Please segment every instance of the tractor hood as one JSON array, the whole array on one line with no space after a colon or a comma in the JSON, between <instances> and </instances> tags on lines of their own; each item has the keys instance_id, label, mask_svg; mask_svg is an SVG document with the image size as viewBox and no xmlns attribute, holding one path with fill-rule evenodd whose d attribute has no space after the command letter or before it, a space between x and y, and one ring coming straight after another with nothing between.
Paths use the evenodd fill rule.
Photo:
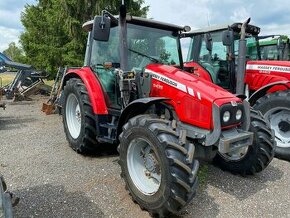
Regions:
<instances>
[{"instance_id":1,"label":"tractor hood","mask_svg":"<svg viewBox=\"0 0 290 218\"><path fill-rule=\"evenodd\" d=\"M237 102L239 100L234 95L217 85L213 84L213 83L189 73L181 70L175 67L166 65L158 64L151 64L146 67L145 71L152 74L152 78L170 86L175 89L195 97L200 100L206 100L211 102L215 102L216 100L223 99L229 99L236 98ZM153 84L153 90L155 87Z\"/></svg>"},{"instance_id":2,"label":"tractor hood","mask_svg":"<svg viewBox=\"0 0 290 218\"><path fill-rule=\"evenodd\" d=\"M263 61L257 60L259 61L248 61L246 67L246 76L245 81L249 86L249 88L253 90L257 90L262 87L271 83L279 82L284 81L290 81L290 61L281 61L267 60Z\"/></svg>"},{"instance_id":3,"label":"tractor hood","mask_svg":"<svg viewBox=\"0 0 290 218\"><path fill-rule=\"evenodd\" d=\"M171 99L169 103L173 106L178 116L181 121L192 125L207 129L211 129L213 124L212 112L213 104L219 107L225 104L231 104L236 105L242 101L232 94L218 86L194 75L181 70L175 67L161 64L151 64L146 67L145 72L151 75L152 79L152 85L150 95L150 97L163 97Z\"/></svg>"}]
</instances>

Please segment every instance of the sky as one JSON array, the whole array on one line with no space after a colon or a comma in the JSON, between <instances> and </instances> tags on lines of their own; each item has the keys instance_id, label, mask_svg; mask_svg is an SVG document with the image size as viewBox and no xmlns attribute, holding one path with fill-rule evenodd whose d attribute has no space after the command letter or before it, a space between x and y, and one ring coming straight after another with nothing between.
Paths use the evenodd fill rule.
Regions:
<instances>
[{"instance_id":1,"label":"sky","mask_svg":"<svg viewBox=\"0 0 290 218\"><path fill-rule=\"evenodd\" d=\"M280 0L265 1L263 0L245 0L241 1L229 0L169 0L163 1L159 0L145 0L145 4L150 6L148 17L154 19L179 25L189 25L192 29L196 29L212 25L222 24L236 22L241 22L251 16L251 23L260 27L261 27L261 34L285 34L290 35L290 1ZM18 43L18 38L23 30L23 27L20 20L21 13L24 9L24 5L36 3L36 0L0 0L0 52L8 48L9 43L14 42Z\"/></svg>"}]
</instances>

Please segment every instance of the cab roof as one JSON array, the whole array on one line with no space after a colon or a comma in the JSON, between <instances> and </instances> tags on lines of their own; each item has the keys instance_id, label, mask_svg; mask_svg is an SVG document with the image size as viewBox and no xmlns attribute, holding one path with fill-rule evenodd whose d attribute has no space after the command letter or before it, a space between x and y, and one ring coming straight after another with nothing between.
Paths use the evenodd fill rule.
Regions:
<instances>
[{"instance_id":1,"label":"cab roof","mask_svg":"<svg viewBox=\"0 0 290 218\"><path fill-rule=\"evenodd\" d=\"M185 30L190 27L186 26L181 26L168 23L164 22L156 21L156 20L138 17L127 15L126 18L127 23L129 23L137 25L150 27L155 28L172 31L178 32L179 31L187 31ZM93 20L92 20L85 22L82 27L84 30L88 32L92 30L93 24ZM117 19L119 19L119 16L116 16Z\"/></svg>"},{"instance_id":2,"label":"cab roof","mask_svg":"<svg viewBox=\"0 0 290 218\"><path fill-rule=\"evenodd\" d=\"M226 24L210 26L208 27L195 30L182 34L187 37L190 36L198 35L211 32L216 32L226 30L229 28L233 30L234 32L238 32L239 34L242 24L243 23L234 23L230 24ZM260 32L260 28L256 26L252 25L248 25L246 31L248 33L254 35L258 35Z\"/></svg>"}]
</instances>

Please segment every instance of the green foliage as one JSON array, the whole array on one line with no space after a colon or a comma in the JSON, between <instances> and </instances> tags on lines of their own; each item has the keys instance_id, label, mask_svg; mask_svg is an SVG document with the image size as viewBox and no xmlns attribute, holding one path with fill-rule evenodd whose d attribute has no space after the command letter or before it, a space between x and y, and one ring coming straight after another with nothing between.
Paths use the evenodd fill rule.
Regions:
<instances>
[{"instance_id":1,"label":"green foliage","mask_svg":"<svg viewBox=\"0 0 290 218\"><path fill-rule=\"evenodd\" d=\"M25 57L22 49L18 47L17 47L15 42L11 42L8 47L9 48L3 51L3 53L7 56L14 61L18 62L22 62L24 61L25 63Z\"/></svg>"},{"instance_id":2,"label":"green foliage","mask_svg":"<svg viewBox=\"0 0 290 218\"><path fill-rule=\"evenodd\" d=\"M87 38L87 34L81 28L83 23L92 19L95 15L100 14L103 9L109 10L112 14L118 14L120 4L120 0L103 0L99 1L95 0L38 0L37 5L26 5L24 12L22 13L21 20L25 29L20 38L23 49L27 58L26 62L33 65L37 68L51 72L53 77L59 66L81 66L83 63ZM139 0L135 1L131 0L127 0L128 12L133 15L145 17L149 8L150 7L141 7L145 0Z\"/></svg>"}]
</instances>

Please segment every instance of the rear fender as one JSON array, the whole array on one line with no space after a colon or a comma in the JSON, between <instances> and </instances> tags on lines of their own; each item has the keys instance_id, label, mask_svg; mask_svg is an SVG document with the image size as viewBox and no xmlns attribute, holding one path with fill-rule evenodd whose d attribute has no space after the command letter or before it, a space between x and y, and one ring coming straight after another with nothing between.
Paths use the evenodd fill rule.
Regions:
<instances>
[{"instance_id":1,"label":"rear fender","mask_svg":"<svg viewBox=\"0 0 290 218\"><path fill-rule=\"evenodd\" d=\"M62 89L63 89L67 81L72 78L80 78L83 82L85 85L93 108L93 112L96 114L100 115L104 115L108 114L108 110L104 96L102 87L99 81L95 75L89 67L85 67L81 68L69 69L65 76L64 76Z\"/></svg>"},{"instance_id":2,"label":"rear fender","mask_svg":"<svg viewBox=\"0 0 290 218\"><path fill-rule=\"evenodd\" d=\"M262 87L262 88L259 89L250 96L249 100L248 100L251 106L253 106L257 100L267 94L269 90L270 91L272 92L276 91L290 89L290 82L288 81L278 81L280 82L275 82Z\"/></svg>"},{"instance_id":3,"label":"rear fender","mask_svg":"<svg viewBox=\"0 0 290 218\"><path fill-rule=\"evenodd\" d=\"M132 102L123 110L119 119L118 128L117 134L119 135L122 131L122 128L125 123L131 118L138 115L145 113L147 111L149 107L155 104L163 102L167 100L171 100L169 98L159 97L150 97L148 98L144 98L138 99Z\"/></svg>"}]
</instances>

